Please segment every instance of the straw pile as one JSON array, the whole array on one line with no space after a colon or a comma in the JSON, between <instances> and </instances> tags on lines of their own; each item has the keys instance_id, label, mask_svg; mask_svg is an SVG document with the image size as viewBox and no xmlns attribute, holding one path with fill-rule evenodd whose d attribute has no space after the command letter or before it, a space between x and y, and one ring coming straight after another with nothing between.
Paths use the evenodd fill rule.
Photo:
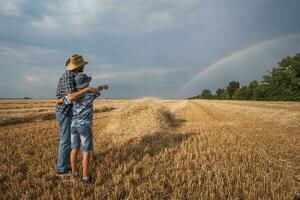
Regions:
<instances>
[{"instance_id":1,"label":"straw pile","mask_svg":"<svg viewBox=\"0 0 300 200\"><path fill-rule=\"evenodd\" d=\"M116 110L113 116L106 129L106 132L112 135L124 138L129 138L142 137L143 135L155 133L164 133L170 131L176 124L176 120L172 113L164 106L160 104L158 100L150 98L144 98L135 101L131 103Z\"/></svg>"}]
</instances>

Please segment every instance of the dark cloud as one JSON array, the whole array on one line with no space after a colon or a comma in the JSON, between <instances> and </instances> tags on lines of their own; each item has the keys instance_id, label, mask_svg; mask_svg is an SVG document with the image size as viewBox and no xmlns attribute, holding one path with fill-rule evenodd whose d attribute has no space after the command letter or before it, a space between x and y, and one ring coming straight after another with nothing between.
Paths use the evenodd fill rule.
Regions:
<instances>
[{"instance_id":1,"label":"dark cloud","mask_svg":"<svg viewBox=\"0 0 300 200\"><path fill-rule=\"evenodd\" d=\"M77 0L48 1L2 0L0 8L0 67L1 71L0 79L5 81L7 76L12 77L4 87L2 81L0 89L1 97L30 95L44 97L52 97L55 92L56 83L60 75L64 70L64 63L66 58L74 53L81 53L91 62L85 71L96 77L95 82L109 82L113 87L106 96L113 97L134 97L143 96L176 97L175 91L177 91L196 74L209 65L241 49L263 41L287 35L300 33L300 15L298 11L300 4L298 0L284 1L265 0L243 1L234 0L226 1L168 0L154 1L137 0L133 1L108 1L100 0L84 2ZM205 88L213 89L223 85L232 78L238 79L244 82L260 76L282 57L295 53L300 47L298 40L277 42L272 48L262 47L248 54L237 57L218 67L186 89L179 97L191 95ZM243 75L247 70L247 76Z\"/></svg>"}]
</instances>

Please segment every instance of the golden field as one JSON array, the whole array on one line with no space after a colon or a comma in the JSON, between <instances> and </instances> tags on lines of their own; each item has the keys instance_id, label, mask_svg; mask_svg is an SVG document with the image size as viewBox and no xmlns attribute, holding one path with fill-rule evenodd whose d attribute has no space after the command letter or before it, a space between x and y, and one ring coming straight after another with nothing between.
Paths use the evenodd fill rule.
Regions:
<instances>
[{"instance_id":1,"label":"golden field","mask_svg":"<svg viewBox=\"0 0 300 200\"><path fill-rule=\"evenodd\" d=\"M0 199L7 199L293 199L295 195L300 193L300 103L280 102L259 102L192 100L173 100L143 99L141 100L96 100L94 106L94 151L92 160L91 173L96 179L94 184L86 185L79 181L71 178L64 178L60 179L55 177L55 167L59 138L58 123L54 118L55 102L48 100L0 100Z\"/></svg>"}]
</instances>

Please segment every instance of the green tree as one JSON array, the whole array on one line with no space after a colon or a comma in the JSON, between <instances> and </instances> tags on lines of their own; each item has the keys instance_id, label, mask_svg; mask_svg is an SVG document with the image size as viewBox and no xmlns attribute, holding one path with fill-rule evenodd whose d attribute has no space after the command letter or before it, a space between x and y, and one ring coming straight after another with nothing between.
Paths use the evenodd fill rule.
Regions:
<instances>
[{"instance_id":1,"label":"green tree","mask_svg":"<svg viewBox=\"0 0 300 200\"><path fill-rule=\"evenodd\" d=\"M224 91L221 95L221 99L226 100L230 99L230 97L227 89L224 89Z\"/></svg>"},{"instance_id":2,"label":"green tree","mask_svg":"<svg viewBox=\"0 0 300 200\"><path fill-rule=\"evenodd\" d=\"M248 91L248 87L246 86L242 86L242 87L237 89L234 94L233 93L232 99L239 100L248 100L247 97Z\"/></svg>"},{"instance_id":3,"label":"green tree","mask_svg":"<svg viewBox=\"0 0 300 200\"><path fill-rule=\"evenodd\" d=\"M268 74L263 76L263 80L260 82L256 81L252 81L247 85L240 88L240 83L237 81L230 81L226 89L217 88L216 95L212 95L209 90L204 90L201 95L195 96L198 97L205 98L212 99L210 98L225 99L253 100L281 100L300 101L300 52L294 56L283 58Z\"/></svg>"},{"instance_id":4,"label":"green tree","mask_svg":"<svg viewBox=\"0 0 300 200\"><path fill-rule=\"evenodd\" d=\"M216 98L218 99L222 99L222 94L224 93L224 89L220 88L219 87L216 91Z\"/></svg>"},{"instance_id":5,"label":"green tree","mask_svg":"<svg viewBox=\"0 0 300 200\"><path fill-rule=\"evenodd\" d=\"M210 90L208 89L206 89L202 91L201 96L203 99L212 99L213 97L213 96Z\"/></svg>"},{"instance_id":6,"label":"green tree","mask_svg":"<svg viewBox=\"0 0 300 200\"><path fill-rule=\"evenodd\" d=\"M239 89L240 85L241 84L237 81L231 81L227 87L227 89L228 93L231 99L233 95L236 90Z\"/></svg>"},{"instance_id":7,"label":"green tree","mask_svg":"<svg viewBox=\"0 0 300 200\"><path fill-rule=\"evenodd\" d=\"M254 80L256 81L251 81L248 87L247 86L246 98L244 99L251 100L257 100L257 97L255 93L256 93L257 88L259 85L258 81Z\"/></svg>"},{"instance_id":8,"label":"green tree","mask_svg":"<svg viewBox=\"0 0 300 200\"><path fill-rule=\"evenodd\" d=\"M281 60L276 67L273 68L272 72L269 72L269 74L264 76L263 77L264 91L266 93L267 99L276 100L300 100L300 54L296 54L295 56L291 57L289 56Z\"/></svg>"},{"instance_id":9,"label":"green tree","mask_svg":"<svg viewBox=\"0 0 300 200\"><path fill-rule=\"evenodd\" d=\"M200 99L201 97L201 95L197 95L189 98L187 99Z\"/></svg>"}]
</instances>

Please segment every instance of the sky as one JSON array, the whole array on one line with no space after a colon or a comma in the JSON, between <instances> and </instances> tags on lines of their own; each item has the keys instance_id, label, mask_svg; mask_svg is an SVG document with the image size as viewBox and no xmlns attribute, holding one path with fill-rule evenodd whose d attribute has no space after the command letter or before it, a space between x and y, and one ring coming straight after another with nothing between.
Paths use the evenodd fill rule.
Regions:
<instances>
[{"instance_id":1,"label":"sky","mask_svg":"<svg viewBox=\"0 0 300 200\"><path fill-rule=\"evenodd\" d=\"M84 72L93 77L91 86L107 84L111 87L102 94L102 98L138 98L146 96L153 96L161 98L184 98L197 95L204 89L209 89L214 92L218 88L223 88L232 80L240 81L242 85L254 80L261 80L262 76L272 70L282 58L300 53L300 0L281 1L277 0L254 0L250 1L234 0L184 0L148 0L95 0L91 1L75 0L54 0L50 1L20 0L0 0L0 98L32 97L37 98L55 98L56 87L60 77L66 70L64 64L68 57L77 53L81 54L89 62Z\"/></svg>"}]
</instances>

